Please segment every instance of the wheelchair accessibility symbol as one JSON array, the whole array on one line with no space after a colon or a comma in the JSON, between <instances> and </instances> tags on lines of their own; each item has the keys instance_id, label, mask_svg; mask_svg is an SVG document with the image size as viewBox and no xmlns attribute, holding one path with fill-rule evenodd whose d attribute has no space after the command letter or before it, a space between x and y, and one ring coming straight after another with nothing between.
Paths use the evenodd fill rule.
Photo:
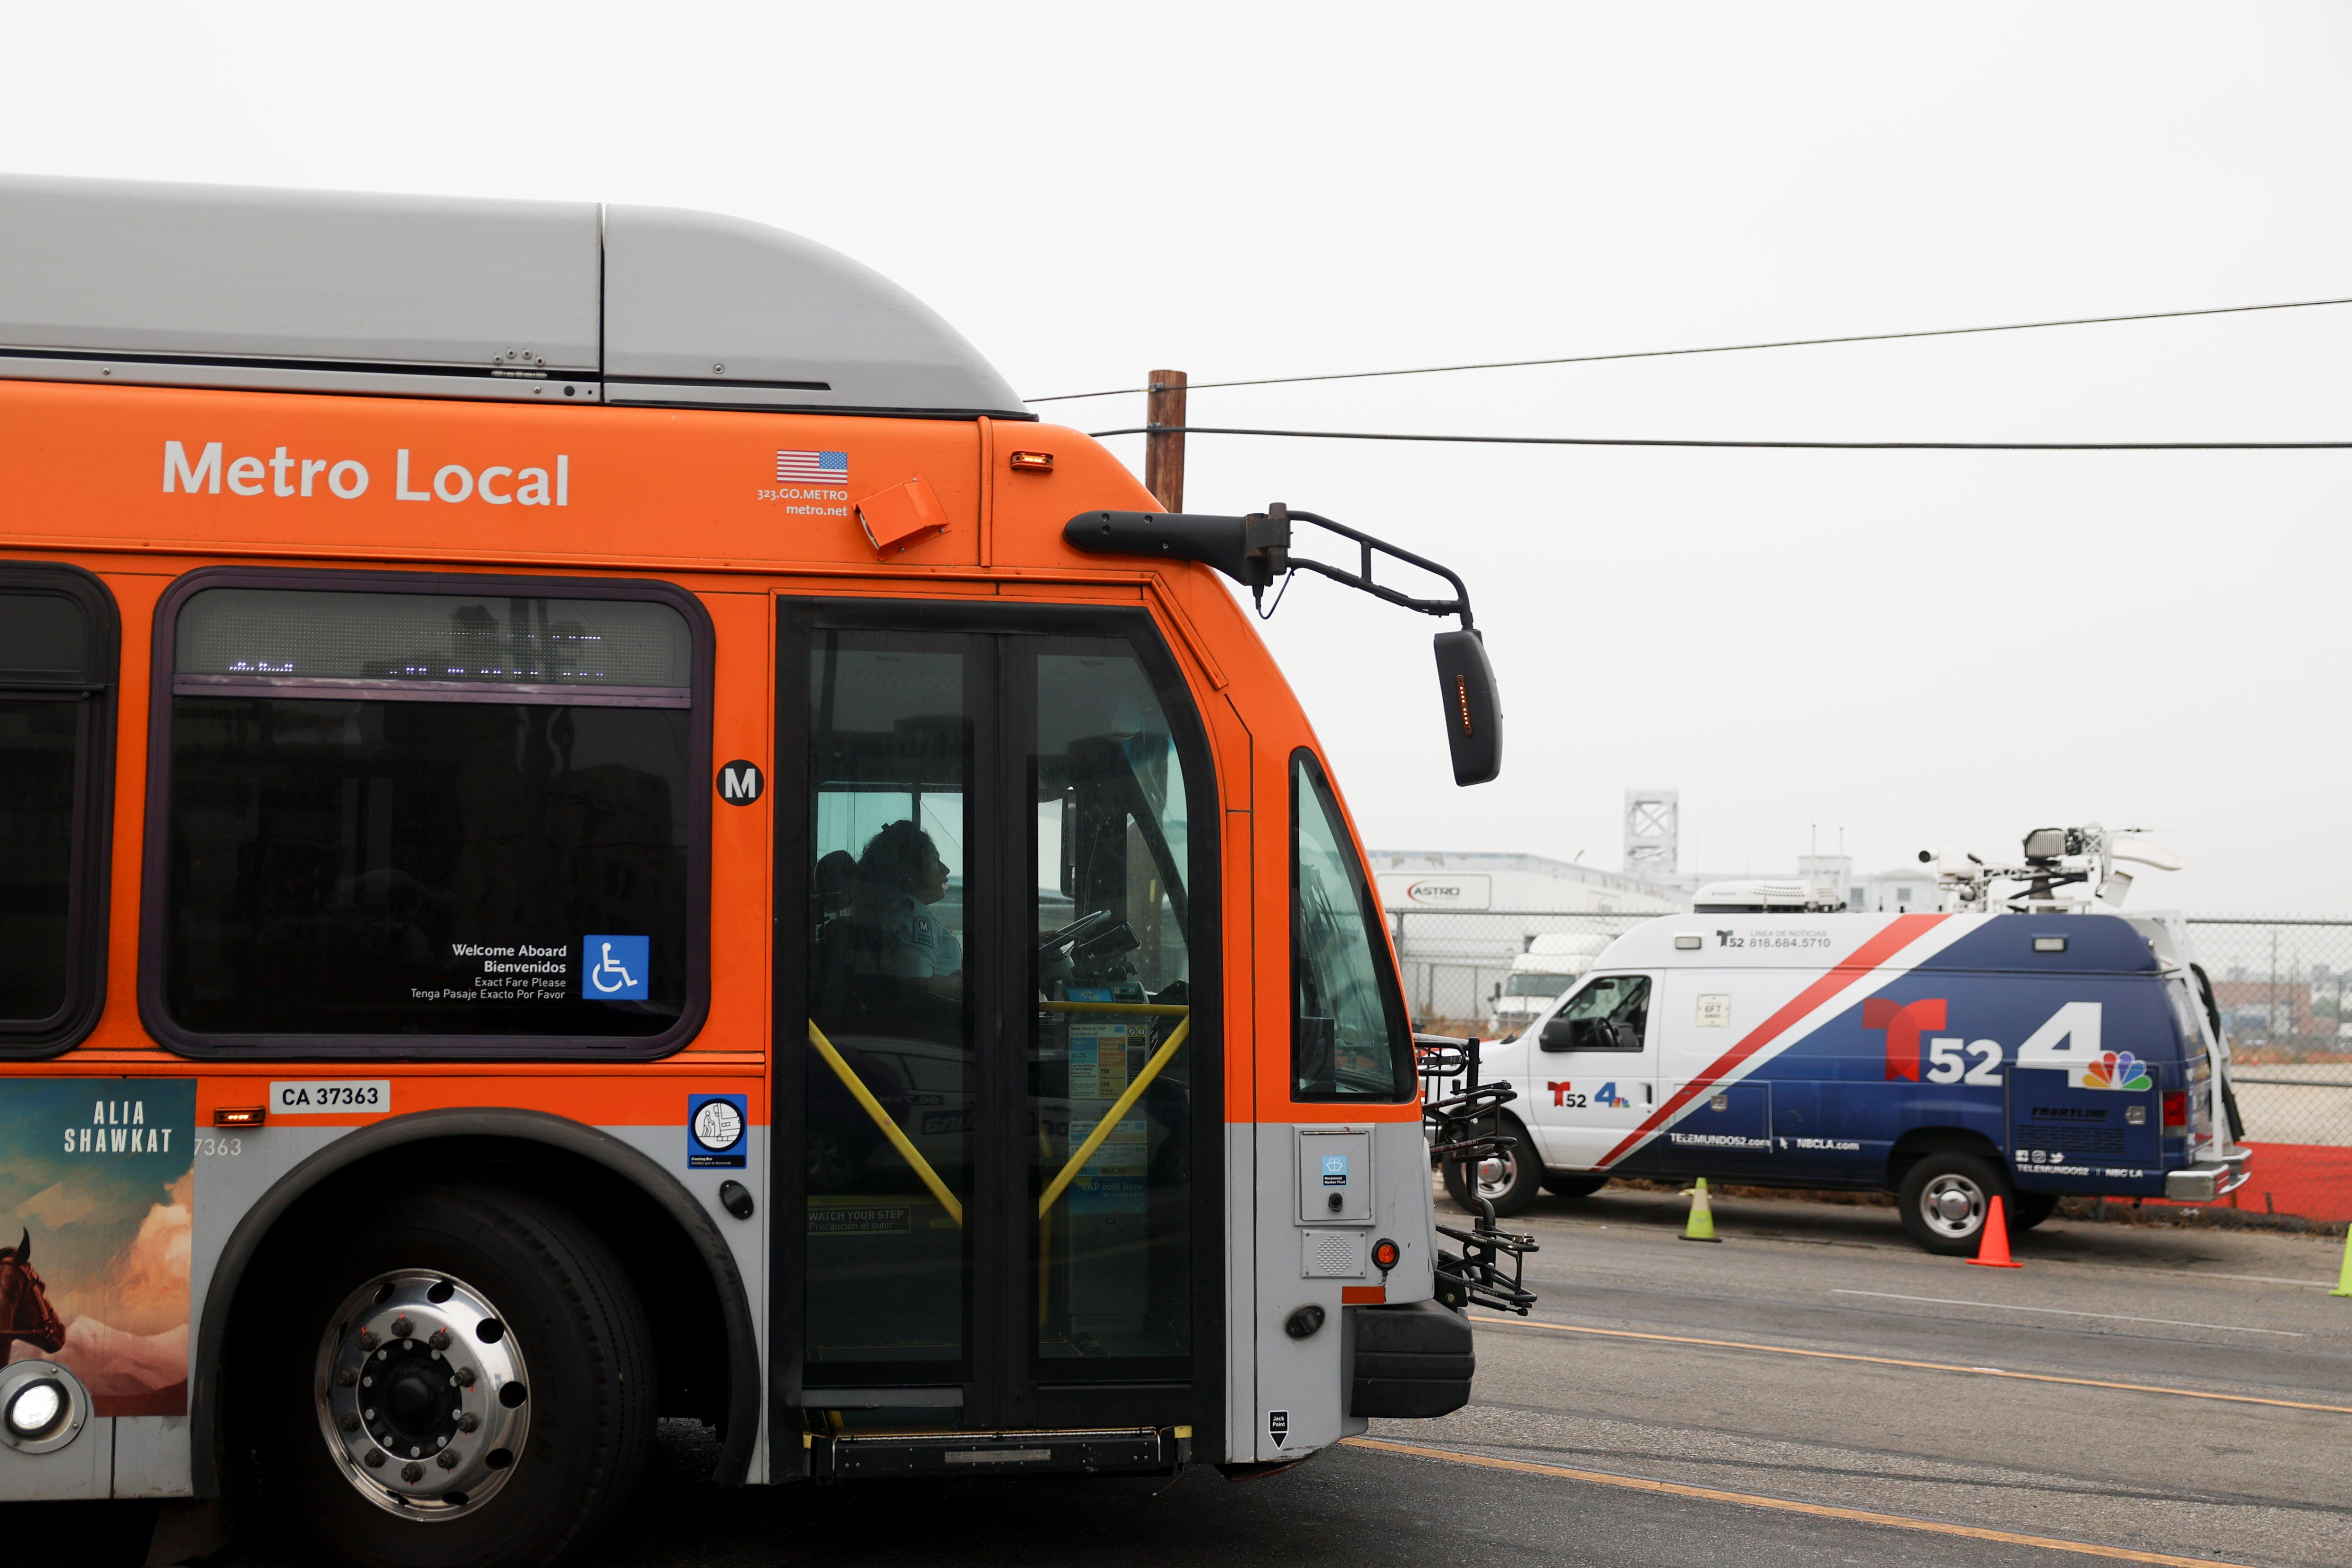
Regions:
<instances>
[{"instance_id":1,"label":"wheelchair accessibility symbol","mask_svg":"<svg viewBox=\"0 0 2352 1568\"><path fill-rule=\"evenodd\" d=\"M583 996L591 1000L620 1000L646 999L649 995L649 938L642 935L591 935L583 939Z\"/></svg>"}]
</instances>

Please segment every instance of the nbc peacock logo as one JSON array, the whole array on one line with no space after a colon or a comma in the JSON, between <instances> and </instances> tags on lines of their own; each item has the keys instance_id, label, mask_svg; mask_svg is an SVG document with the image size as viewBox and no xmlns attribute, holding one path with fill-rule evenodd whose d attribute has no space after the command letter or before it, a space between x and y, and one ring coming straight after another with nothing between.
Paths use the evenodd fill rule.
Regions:
<instances>
[{"instance_id":1,"label":"nbc peacock logo","mask_svg":"<svg viewBox=\"0 0 2352 1568\"><path fill-rule=\"evenodd\" d=\"M2146 1064L2137 1059L2132 1052L2106 1051L2084 1069L2083 1087L2089 1089L2113 1089L2129 1091L2144 1090L2151 1087L2152 1081Z\"/></svg>"}]
</instances>

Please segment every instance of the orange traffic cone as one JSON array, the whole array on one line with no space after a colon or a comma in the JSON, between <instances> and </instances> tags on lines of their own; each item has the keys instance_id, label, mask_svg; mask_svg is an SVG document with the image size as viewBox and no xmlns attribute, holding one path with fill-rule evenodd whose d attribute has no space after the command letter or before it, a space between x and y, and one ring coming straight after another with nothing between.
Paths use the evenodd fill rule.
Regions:
<instances>
[{"instance_id":1,"label":"orange traffic cone","mask_svg":"<svg viewBox=\"0 0 2352 1568\"><path fill-rule=\"evenodd\" d=\"M2022 1267L2011 1258L2003 1198L1995 1193L1990 1199L1979 1255L1969 1262L1973 1266L2017 1268Z\"/></svg>"}]
</instances>

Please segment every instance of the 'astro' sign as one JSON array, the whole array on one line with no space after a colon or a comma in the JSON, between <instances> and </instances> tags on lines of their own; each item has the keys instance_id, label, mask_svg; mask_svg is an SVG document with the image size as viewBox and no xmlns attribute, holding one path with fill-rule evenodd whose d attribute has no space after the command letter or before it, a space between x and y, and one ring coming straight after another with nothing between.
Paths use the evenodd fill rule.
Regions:
<instances>
[{"instance_id":1,"label":"'astro' sign","mask_svg":"<svg viewBox=\"0 0 2352 1568\"><path fill-rule=\"evenodd\" d=\"M1484 874L1438 875L1409 875L1390 872L1378 878L1383 904L1391 909L1409 908L1483 910L1492 907L1491 876Z\"/></svg>"}]
</instances>

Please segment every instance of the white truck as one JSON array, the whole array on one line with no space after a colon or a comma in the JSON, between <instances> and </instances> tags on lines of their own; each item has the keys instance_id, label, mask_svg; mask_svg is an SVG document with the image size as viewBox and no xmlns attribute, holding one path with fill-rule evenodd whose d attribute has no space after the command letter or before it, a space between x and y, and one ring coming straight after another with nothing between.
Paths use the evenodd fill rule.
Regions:
<instances>
[{"instance_id":1,"label":"white truck","mask_svg":"<svg viewBox=\"0 0 2352 1568\"><path fill-rule=\"evenodd\" d=\"M1513 1038L1549 1009L1554 999L1575 984L1613 938L1608 934L1554 932L1533 936L1527 950L1514 958L1506 979L1498 982L1492 995L1488 1033L1496 1038Z\"/></svg>"}]
</instances>

